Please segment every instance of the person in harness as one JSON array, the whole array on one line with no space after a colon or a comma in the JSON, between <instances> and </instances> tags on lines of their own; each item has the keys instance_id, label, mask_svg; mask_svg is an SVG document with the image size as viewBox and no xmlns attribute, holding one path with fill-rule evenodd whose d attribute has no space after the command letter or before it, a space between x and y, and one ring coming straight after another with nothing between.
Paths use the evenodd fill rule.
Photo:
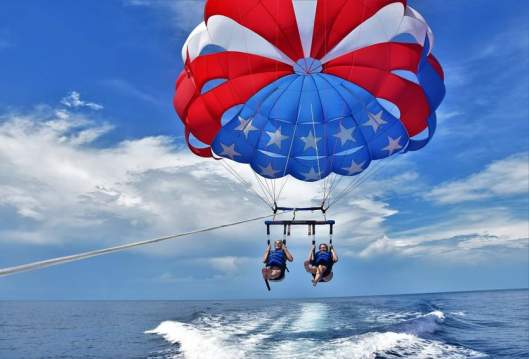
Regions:
<instances>
[{"instance_id":1,"label":"person in harness","mask_svg":"<svg viewBox=\"0 0 529 359\"><path fill-rule=\"evenodd\" d=\"M311 249L308 258L304 263L304 266L306 271L312 274L312 283L314 287L320 282L329 282L333 277L332 266L338 261L338 257L334 248L331 245L330 251L328 245L324 243L320 244L318 253L315 250L315 246L314 241Z\"/></svg>"},{"instance_id":2,"label":"person in harness","mask_svg":"<svg viewBox=\"0 0 529 359\"><path fill-rule=\"evenodd\" d=\"M262 274L265 281L278 281L284 278L285 274L287 260L292 263L293 257L289 251L285 243L279 239L274 242L274 248L273 250L269 244L263 256L263 263L265 263L265 266L262 270Z\"/></svg>"}]
</instances>

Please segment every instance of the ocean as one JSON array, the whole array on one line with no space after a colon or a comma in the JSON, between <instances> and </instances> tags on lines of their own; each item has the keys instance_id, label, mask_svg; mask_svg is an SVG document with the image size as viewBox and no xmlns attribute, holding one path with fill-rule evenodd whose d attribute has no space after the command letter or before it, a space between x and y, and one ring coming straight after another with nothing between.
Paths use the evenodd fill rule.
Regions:
<instances>
[{"instance_id":1,"label":"ocean","mask_svg":"<svg viewBox=\"0 0 529 359\"><path fill-rule=\"evenodd\" d=\"M495 291L313 299L220 301L0 301L0 359L61 358L214 358L484 358L529 358L529 290L512 290L508 291Z\"/></svg>"}]
</instances>

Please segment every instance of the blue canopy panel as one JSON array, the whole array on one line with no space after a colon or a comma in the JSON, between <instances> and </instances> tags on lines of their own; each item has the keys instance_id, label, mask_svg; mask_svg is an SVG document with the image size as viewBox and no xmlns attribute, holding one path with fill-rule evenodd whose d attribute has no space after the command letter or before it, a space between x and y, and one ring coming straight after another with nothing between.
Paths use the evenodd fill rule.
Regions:
<instances>
[{"instance_id":1,"label":"blue canopy panel","mask_svg":"<svg viewBox=\"0 0 529 359\"><path fill-rule=\"evenodd\" d=\"M371 161L388 157L406 148L409 140L406 130L398 118L393 115L372 95L358 86L335 76L321 73L293 74L280 78L262 89L249 99L225 124L218 133L212 144L213 151L218 155L242 163L250 164L254 171L266 178L278 178L289 175L303 181L319 181L334 172L340 175L352 176L360 173L368 167Z\"/></svg>"}]
</instances>

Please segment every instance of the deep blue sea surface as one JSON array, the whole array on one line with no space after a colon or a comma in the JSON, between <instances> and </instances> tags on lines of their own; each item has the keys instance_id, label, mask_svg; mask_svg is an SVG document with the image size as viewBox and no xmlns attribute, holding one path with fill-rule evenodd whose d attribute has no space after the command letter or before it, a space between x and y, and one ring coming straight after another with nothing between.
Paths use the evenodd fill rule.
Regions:
<instances>
[{"instance_id":1,"label":"deep blue sea surface","mask_svg":"<svg viewBox=\"0 0 529 359\"><path fill-rule=\"evenodd\" d=\"M403 358L529 358L529 291L525 290L341 298L310 300L230 301L59 301L24 302L8 301L0 302L0 358L161 358Z\"/></svg>"}]
</instances>

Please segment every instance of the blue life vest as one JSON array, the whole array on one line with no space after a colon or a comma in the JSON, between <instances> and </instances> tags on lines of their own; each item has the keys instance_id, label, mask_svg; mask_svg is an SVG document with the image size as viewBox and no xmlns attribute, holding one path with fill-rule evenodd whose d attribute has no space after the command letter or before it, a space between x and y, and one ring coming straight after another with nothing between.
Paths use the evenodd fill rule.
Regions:
<instances>
[{"instance_id":1,"label":"blue life vest","mask_svg":"<svg viewBox=\"0 0 529 359\"><path fill-rule=\"evenodd\" d=\"M284 267L286 264L286 257L284 252L281 248L281 250L271 250L268 256L267 265L271 267Z\"/></svg>"},{"instance_id":2,"label":"blue life vest","mask_svg":"<svg viewBox=\"0 0 529 359\"><path fill-rule=\"evenodd\" d=\"M326 251L319 251L315 254L314 261L314 265L323 265L329 268L334 263L332 258L332 254L330 251L324 252Z\"/></svg>"}]
</instances>

